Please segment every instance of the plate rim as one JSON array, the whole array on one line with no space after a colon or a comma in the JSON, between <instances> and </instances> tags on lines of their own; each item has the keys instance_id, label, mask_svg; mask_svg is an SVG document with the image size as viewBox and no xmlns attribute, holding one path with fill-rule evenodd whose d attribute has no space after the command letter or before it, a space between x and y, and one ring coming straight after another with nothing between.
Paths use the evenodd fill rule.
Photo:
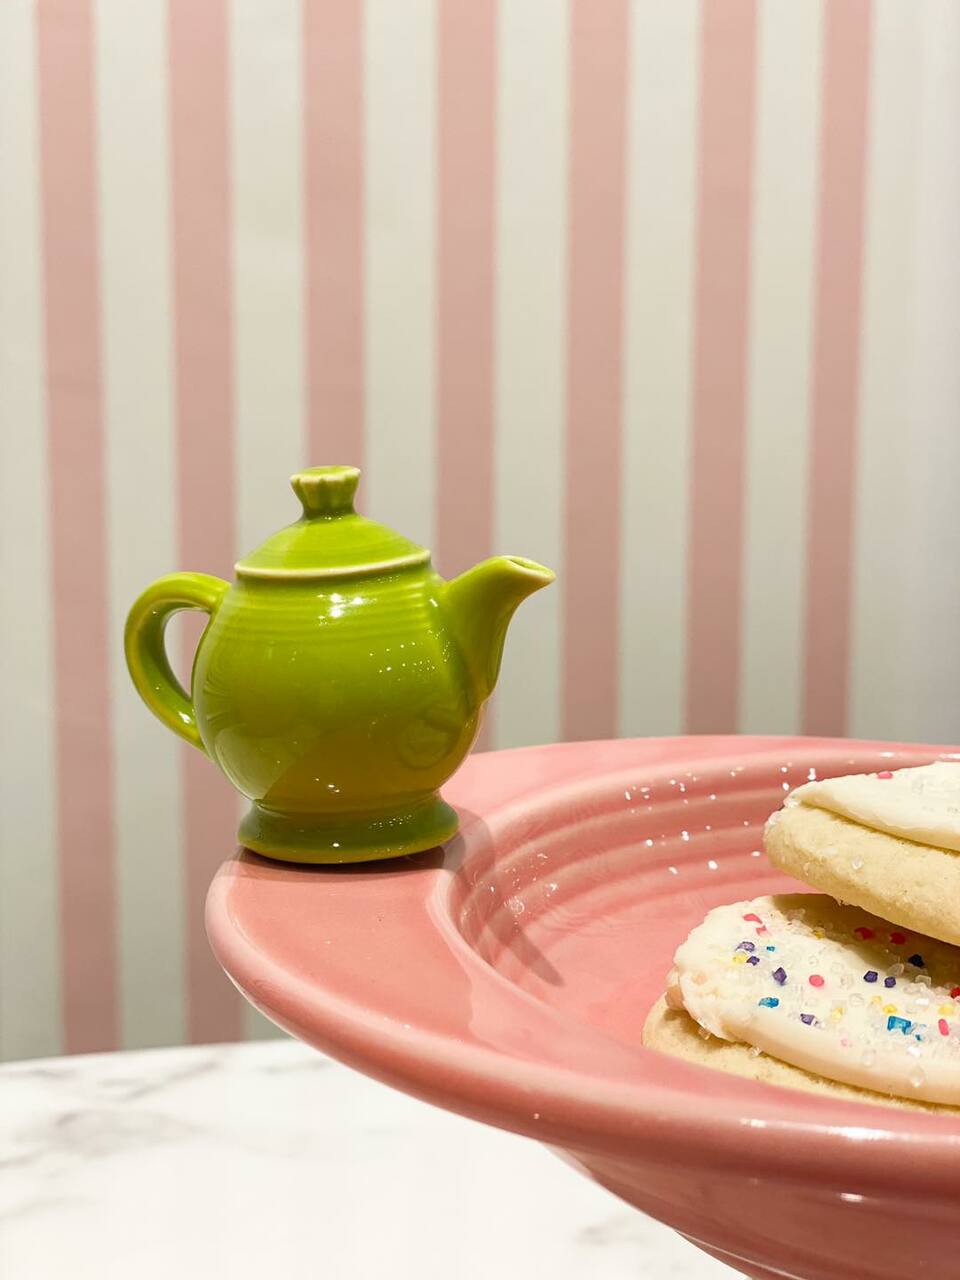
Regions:
<instances>
[{"instance_id":1,"label":"plate rim","mask_svg":"<svg viewBox=\"0 0 960 1280\"><path fill-rule=\"evenodd\" d=\"M720 1086L714 1069L672 1059L669 1087L646 1077L654 1050L624 1045L572 1016L548 1007L486 964L442 910L452 860L468 856L475 821L505 821L535 800L544 803L577 780L587 789L623 771L669 767L759 762L787 751L826 755L890 753L915 760L957 757L957 749L948 745L786 735L685 736L527 746L472 756L446 790L447 799L464 813L463 829L440 860L410 869L395 884L422 904L435 930L428 949L423 938L404 937L404 957L415 975L427 958L435 964L437 941L449 963L469 967L470 978L519 1011L537 1006L541 1025L575 1024L593 1050L600 1044L619 1068L618 1080L508 1054L458 1035L391 1023L368 996L361 1002L300 978L252 943L236 905L238 877L265 861L240 849L217 871L205 905L207 933L216 957L239 990L267 1016L309 1043L371 1076L445 1108L567 1149L612 1153L697 1168L750 1168L753 1174L845 1183L926 1195L960 1180L960 1117L899 1110L796 1091L725 1075ZM510 779L534 762L543 766L541 783L524 788L525 801L511 793ZM314 875L315 868L286 868L288 875Z\"/></svg>"}]
</instances>

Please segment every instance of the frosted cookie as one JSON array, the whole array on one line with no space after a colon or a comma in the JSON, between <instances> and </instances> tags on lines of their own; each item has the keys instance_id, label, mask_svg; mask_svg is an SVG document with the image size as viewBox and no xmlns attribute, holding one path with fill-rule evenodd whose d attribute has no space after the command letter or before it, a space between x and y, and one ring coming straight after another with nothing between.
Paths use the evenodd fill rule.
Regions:
<instances>
[{"instance_id":1,"label":"frosted cookie","mask_svg":"<svg viewBox=\"0 0 960 1280\"><path fill-rule=\"evenodd\" d=\"M643 1028L642 1039L645 1046L702 1066L706 1066L760 1082L843 1099L918 1110L936 1111L953 1109L941 1105L908 1100L862 1089L828 1080L753 1050L745 1044L721 1040L703 1031L685 1011L671 1009L663 996L652 1008Z\"/></svg>"},{"instance_id":2,"label":"frosted cookie","mask_svg":"<svg viewBox=\"0 0 960 1280\"><path fill-rule=\"evenodd\" d=\"M940 762L927 766L815 781L799 787L768 823L764 835L764 850L775 865L811 886L898 923L949 942L960 944L960 763Z\"/></svg>"},{"instance_id":3,"label":"frosted cookie","mask_svg":"<svg viewBox=\"0 0 960 1280\"><path fill-rule=\"evenodd\" d=\"M843 906L820 894L766 896L714 909L677 950L666 998L671 1009L683 1009L705 1031L719 1040L750 1047L812 1075L861 1089L954 1106L960 1105L960 950L898 927L854 907Z\"/></svg>"}]
</instances>

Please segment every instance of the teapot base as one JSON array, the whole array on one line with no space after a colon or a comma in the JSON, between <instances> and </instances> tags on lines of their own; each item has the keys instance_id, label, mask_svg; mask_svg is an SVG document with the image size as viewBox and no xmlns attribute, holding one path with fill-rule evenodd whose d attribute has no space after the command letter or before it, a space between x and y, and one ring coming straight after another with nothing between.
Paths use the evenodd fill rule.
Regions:
<instances>
[{"instance_id":1,"label":"teapot base","mask_svg":"<svg viewBox=\"0 0 960 1280\"><path fill-rule=\"evenodd\" d=\"M434 793L426 800L397 809L347 815L277 812L254 802L239 826L238 839L243 846L259 854L282 861L316 864L337 864L378 860L405 856L439 846L456 834L459 824L458 813Z\"/></svg>"}]
</instances>

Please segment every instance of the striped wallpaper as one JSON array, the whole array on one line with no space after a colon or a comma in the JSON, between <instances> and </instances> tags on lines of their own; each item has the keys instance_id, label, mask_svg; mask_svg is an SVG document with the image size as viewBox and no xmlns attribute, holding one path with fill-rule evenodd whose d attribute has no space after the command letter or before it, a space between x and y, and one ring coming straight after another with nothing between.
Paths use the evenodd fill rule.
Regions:
<instances>
[{"instance_id":1,"label":"striped wallpaper","mask_svg":"<svg viewBox=\"0 0 960 1280\"><path fill-rule=\"evenodd\" d=\"M492 746L565 738L743 729L960 740L960 8L954 0L301 0L4 0L0 7L0 539L2 714L0 718L0 1052L7 1057L244 1036L261 1030L212 962L201 930L204 887L232 841L237 801L215 770L152 721L129 687L120 652L123 615L143 584L176 567L218 572L294 514L285 476L307 462L359 462L364 509L432 546L448 574L498 549L550 563L561 580L518 614L484 742ZM197 630L182 627L177 641L183 667Z\"/></svg>"}]
</instances>

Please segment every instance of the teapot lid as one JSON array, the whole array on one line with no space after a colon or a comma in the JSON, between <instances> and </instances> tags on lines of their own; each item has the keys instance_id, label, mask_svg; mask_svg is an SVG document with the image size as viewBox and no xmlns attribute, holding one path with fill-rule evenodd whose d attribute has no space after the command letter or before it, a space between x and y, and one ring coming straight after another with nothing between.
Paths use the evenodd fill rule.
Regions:
<instances>
[{"instance_id":1,"label":"teapot lid","mask_svg":"<svg viewBox=\"0 0 960 1280\"><path fill-rule=\"evenodd\" d=\"M388 528L355 513L353 502L360 476L358 468L347 466L323 466L301 471L291 477L291 486L303 505L303 515L295 523L281 530L236 564L236 572L242 577L313 579L388 572L428 562L430 552Z\"/></svg>"}]
</instances>

